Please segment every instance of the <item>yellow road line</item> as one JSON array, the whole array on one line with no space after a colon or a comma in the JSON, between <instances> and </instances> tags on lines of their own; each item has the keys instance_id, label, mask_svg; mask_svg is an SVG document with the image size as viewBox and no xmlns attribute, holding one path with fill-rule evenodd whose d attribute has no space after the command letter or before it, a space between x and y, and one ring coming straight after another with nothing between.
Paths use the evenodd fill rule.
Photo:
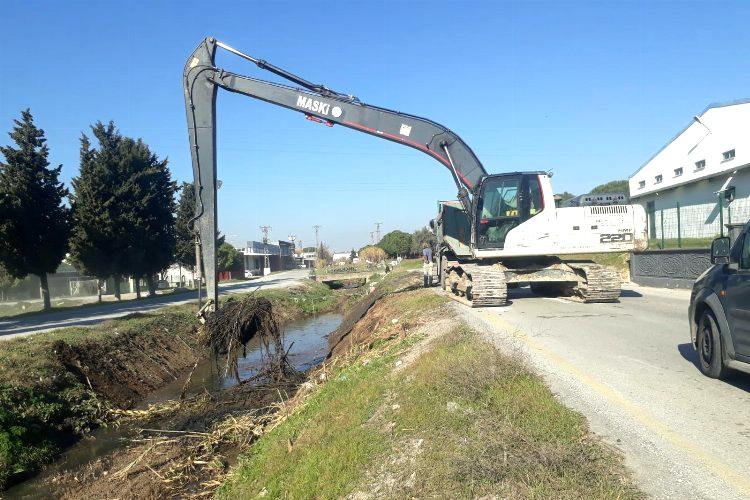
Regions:
<instances>
[{"instance_id":1,"label":"yellow road line","mask_svg":"<svg viewBox=\"0 0 750 500\"><path fill-rule=\"evenodd\" d=\"M582 383L590 388L608 401L619 406L638 422L647 428L653 431L670 444L687 454L701 463L717 476L721 478L748 497L750 497L750 479L744 475L737 472L715 456L705 451L685 437L646 413L639 407L625 398L618 392L583 372L576 367L497 315L487 311L480 311L489 322L511 334L550 362L567 371Z\"/></svg>"}]
</instances>

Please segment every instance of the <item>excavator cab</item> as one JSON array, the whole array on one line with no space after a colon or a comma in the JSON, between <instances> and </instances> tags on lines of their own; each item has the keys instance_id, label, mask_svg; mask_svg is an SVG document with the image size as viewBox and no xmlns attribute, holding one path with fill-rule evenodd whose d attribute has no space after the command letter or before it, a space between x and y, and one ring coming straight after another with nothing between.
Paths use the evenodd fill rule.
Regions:
<instances>
[{"instance_id":1,"label":"excavator cab","mask_svg":"<svg viewBox=\"0 0 750 500\"><path fill-rule=\"evenodd\" d=\"M478 249L503 249L507 234L514 228L541 212L544 208L541 188L538 173L518 173L491 175L483 178L477 190L478 194L475 199L475 231Z\"/></svg>"}]
</instances>

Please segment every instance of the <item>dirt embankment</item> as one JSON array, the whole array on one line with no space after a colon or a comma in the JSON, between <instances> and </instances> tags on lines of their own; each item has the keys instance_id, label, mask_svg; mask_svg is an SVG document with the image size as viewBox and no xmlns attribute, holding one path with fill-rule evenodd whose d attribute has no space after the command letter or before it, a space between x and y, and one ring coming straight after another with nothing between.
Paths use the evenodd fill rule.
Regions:
<instances>
[{"instance_id":1,"label":"dirt embankment","mask_svg":"<svg viewBox=\"0 0 750 500\"><path fill-rule=\"evenodd\" d=\"M128 408L154 390L178 378L181 373L205 356L204 351L188 344L181 336L175 336L163 331L131 332L120 335L105 343L94 340L86 341L72 345L61 340L52 345L61 365L83 383L87 385L99 396L119 408ZM195 327L186 332L194 342Z\"/></svg>"},{"instance_id":2,"label":"dirt embankment","mask_svg":"<svg viewBox=\"0 0 750 500\"><path fill-rule=\"evenodd\" d=\"M194 306L180 306L164 309L152 314L137 314L89 328L68 328L26 338L10 340L0 344L0 443L8 443L0 448L0 490L24 479L95 427L111 419L114 411L130 408L154 390L172 382L192 368L196 362L209 356L209 351L197 345L198 322L194 318ZM319 284L311 283L294 289L260 292L273 303L277 321L281 325L311 313L335 309L342 298Z\"/></svg>"},{"instance_id":3,"label":"dirt embankment","mask_svg":"<svg viewBox=\"0 0 750 500\"><path fill-rule=\"evenodd\" d=\"M325 382L327 370L325 365L307 374L293 375L280 382L245 383L211 394L204 394L181 401L170 401L151 406L148 410L130 412L123 422L143 429L131 445L113 452L82 466L49 479L49 488L62 498L138 498L199 496L210 494L220 485L239 454L269 429L286 418L317 385ZM355 338L362 342L369 323L366 314L384 294L419 285L412 276L403 276L369 295L348 291L343 292L331 307L346 310L343 325L330 337L335 345L330 356L335 357L351 349ZM377 310L377 321L385 321L384 316L393 312ZM298 316L284 313L282 321Z\"/></svg>"}]
</instances>

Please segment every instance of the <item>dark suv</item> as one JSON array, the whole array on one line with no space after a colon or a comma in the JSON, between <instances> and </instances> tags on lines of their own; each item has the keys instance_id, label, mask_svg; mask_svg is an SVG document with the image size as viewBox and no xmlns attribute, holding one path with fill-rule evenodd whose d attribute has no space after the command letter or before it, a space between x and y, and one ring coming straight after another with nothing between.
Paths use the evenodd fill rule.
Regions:
<instances>
[{"instance_id":1,"label":"dark suv","mask_svg":"<svg viewBox=\"0 0 750 500\"><path fill-rule=\"evenodd\" d=\"M711 261L713 265L698 278L693 287L689 310L692 343L698 353L700 371L711 378L723 378L731 368L748 371L750 366L750 221L740 231L732 245L728 237L716 238L711 245Z\"/></svg>"}]
</instances>

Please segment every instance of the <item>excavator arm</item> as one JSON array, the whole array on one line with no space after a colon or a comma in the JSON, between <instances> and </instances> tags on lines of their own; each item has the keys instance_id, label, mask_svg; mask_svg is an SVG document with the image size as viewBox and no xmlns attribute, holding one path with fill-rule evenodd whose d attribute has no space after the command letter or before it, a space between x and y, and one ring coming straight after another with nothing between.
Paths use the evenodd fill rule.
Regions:
<instances>
[{"instance_id":1,"label":"excavator arm","mask_svg":"<svg viewBox=\"0 0 750 500\"><path fill-rule=\"evenodd\" d=\"M441 125L423 118L362 103L355 97L334 91L322 85L314 84L273 65L242 53L212 38L206 38L195 50L186 63L183 76L184 93L197 203L195 215L206 283L208 309L217 308L216 257L217 214L216 199L216 95L219 88L244 95L302 113L310 120L330 126L337 124L411 147L429 155L448 168L459 190L458 196L468 215L471 211L469 195L487 173L474 153L457 135ZM222 48L254 63L259 67L285 79L302 88L297 88L235 74L215 67L216 48Z\"/></svg>"}]
</instances>

